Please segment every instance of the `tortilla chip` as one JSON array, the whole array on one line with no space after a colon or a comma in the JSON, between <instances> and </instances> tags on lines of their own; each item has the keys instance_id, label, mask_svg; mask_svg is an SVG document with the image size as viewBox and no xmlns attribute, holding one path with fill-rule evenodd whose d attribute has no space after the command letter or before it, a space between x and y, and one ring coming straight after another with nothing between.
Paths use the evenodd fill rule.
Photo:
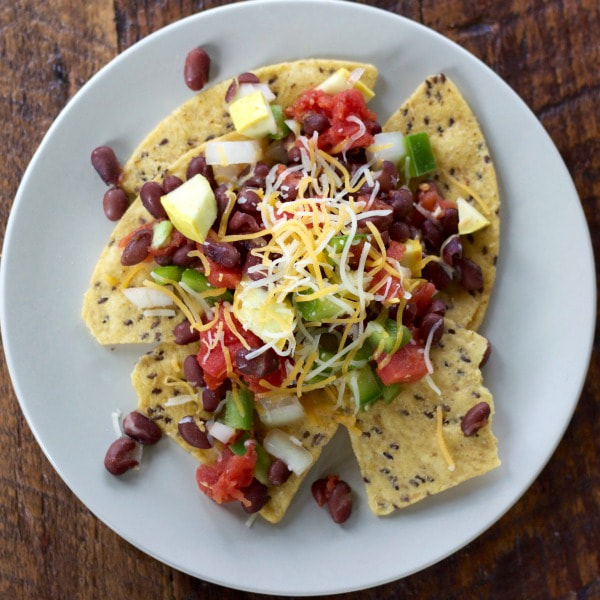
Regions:
<instances>
[{"instance_id":1,"label":"tortilla chip","mask_svg":"<svg viewBox=\"0 0 600 600\"><path fill-rule=\"evenodd\" d=\"M124 166L123 171L122 187L131 194L137 194L144 182L154 179L185 152L211 139L233 131L233 125L224 101L225 94L232 80L228 79L196 95L176 110L159 124L138 147ZM377 71L374 65L335 60L311 59L266 66L253 71L263 83L268 83L276 98L273 102L284 107L290 106L303 91L319 84L341 67L351 71L357 68L365 69L360 81L370 87L374 87L377 76Z\"/></svg>"},{"instance_id":2,"label":"tortilla chip","mask_svg":"<svg viewBox=\"0 0 600 600\"><path fill-rule=\"evenodd\" d=\"M478 367L486 348L486 339L473 332L462 328L445 319L445 334L440 344L431 350L430 356L434 369L432 378L441 391L441 396L437 395L425 380L405 386L398 398L388 405L379 401L367 411L357 415L356 426L360 432L353 428L349 428L350 439L365 482L369 506L375 515L385 515L454 486L471 478L488 472L500 464L497 453L497 441L492 432L491 421L472 437L465 437L460 428L461 419L471 407L480 402L487 402L494 412L493 400L489 391L483 386L481 373ZM443 411L443 440L455 464L455 471L450 470L437 437L436 409L439 405Z\"/></svg>"},{"instance_id":3,"label":"tortilla chip","mask_svg":"<svg viewBox=\"0 0 600 600\"><path fill-rule=\"evenodd\" d=\"M444 74L429 77L390 118L383 127L384 131L400 131L405 134L426 131L429 135L438 166L438 170L434 177L446 199L451 200L463 197L489 219L490 225L484 229L462 238L464 255L473 260L481 267L484 283L482 292L469 292L457 284L453 284L439 295L447 304L447 317L470 329L477 329L483 320L488 304L495 277L495 267L499 249L499 212L500 204L495 171L485 139L476 118L457 88ZM484 208L479 204L478 198L484 203Z\"/></svg>"},{"instance_id":4,"label":"tortilla chip","mask_svg":"<svg viewBox=\"0 0 600 600\"><path fill-rule=\"evenodd\" d=\"M132 374L132 384L138 396L138 409L155 421L164 433L173 439L202 463L214 462L218 457L218 446L208 450L201 450L188 445L179 434L177 424L185 416L192 415L206 420L212 418L212 414L204 411L199 403L192 401L177 406L166 406L167 399L190 392L182 382L167 386L165 379L168 375L182 378L181 367L187 355L198 353L199 343L183 346L173 344L161 344L139 360ZM319 403L320 396L317 392L305 396L302 400L307 407L307 416L303 421L279 428L283 431L297 438L313 457L313 466L319 457L323 448L333 436L339 425L333 418L330 405ZM260 512L261 516L273 523L280 522L309 469L299 476L292 473L288 480L282 485L269 487L270 499ZM263 426L255 432L259 442L263 439L268 429Z\"/></svg>"}]
</instances>

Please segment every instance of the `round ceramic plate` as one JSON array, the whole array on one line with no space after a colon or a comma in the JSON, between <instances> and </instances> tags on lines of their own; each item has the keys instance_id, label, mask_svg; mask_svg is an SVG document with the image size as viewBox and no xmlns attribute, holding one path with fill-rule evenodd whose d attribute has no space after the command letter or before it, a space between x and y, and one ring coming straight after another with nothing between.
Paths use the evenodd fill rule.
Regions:
<instances>
[{"instance_id":1,"label":"round ceramic plate","mask_svg":"<svg viewBox=\"0 0 600 600\"><path fill-rule=\"evenodd\" d=\"M588 232L575 188L554 145L528 108L491 70L452 42L412 21L353 3L298 1L237 4L195 15L155 33L112 61L79 92L54 123L26 171L10 217L2 263L2 325L7 359L19 401L38 442L63 479L90 510L128 541L167 564L201 578L235 588L274 594L306 595L342 592L376 585L413 573L451 554L488 528L522 495L550 457L570 420L585 376L591 348L595 301L593 262ZM497 283L483 329L496 350L484 376L496 400L495 430L503 465L493 472L383 519L370 514L347 436L340 434L326 449L313 474L337 472L352 485L357 497L355 510L345 526L335 525L324 511L318 510L305 484L282 523L275 527L259 520L249 529L240 511L217 506L198 492L194 479L194 460L168 441L146 452L142 468L119 479L106 474L101 461L114 436L110 414L116 409L131 411L137 402L128 377L143 347L102 348L93 340L80 318L82 299L96 261L112 227L100 210L104 187L88 162L91 148L108 143L124 158L156 123L191 95L180 76L186 52L199 44L207 48L213 58L216 81L262 65L307 57L328 57L372 62L381 71L373 106L383 122L428 74L444 72L456 82L481 122L497 167L502 201L502 238ZM560 252L548 243L561 231ZM560 325L568 305L570 328ZM45 251L31 253L31 239Z\"/></svg>"}]
</instances>

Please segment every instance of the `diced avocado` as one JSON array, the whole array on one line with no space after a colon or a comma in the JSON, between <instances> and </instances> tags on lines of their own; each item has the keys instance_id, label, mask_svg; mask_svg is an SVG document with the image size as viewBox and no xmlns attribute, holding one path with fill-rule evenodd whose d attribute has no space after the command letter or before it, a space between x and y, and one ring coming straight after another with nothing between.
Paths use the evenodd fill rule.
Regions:
<instances>
[{"instance_id":1,"label":"diced avocado","mask_svg":"<svg viewBox=\"0 0 600 600\"><path fill-rule=\"evenodd\" d=\"M256 91L233 102L228 108L236 130L240 133L248 137L255 138L263 137L277 132L277 125L269 104L261 91Z\"/></svg>"},{"instance_id":2,"label":"diced avocado","mask_svg":"<svg viewBox=\"0 0 600 600\"><path fill-rule=\"evenodd\" d=\"M236 290L236 294L242 294L241 302L234 304L234 314L244 327L262 339L265 343L274 342L279 349L283 349L288 338L293 334L295 311L291 303L287 298L282 300L268 296L268 292L263 288L243 288Z\"/></svg>"},{"instance_id":3,"label":"diced avocado","mask_svg":"<svg viewBox=\"0 0 600 600\"><path fill-rule=\"evenodd\" d=\"M295 297L295 304L304 321L313 322L317 322L329 319L337 318L344 313L344 309L334 302L327 296L303 302L298 300L302 295L298 293Z\"/></svg>"},{"instance_id":4,"label":"diced avocado","mask_svg":"<svg viewBox=\"0 0 600 600\"><path fill-rule=\"evenodd\" d=\"M201 243L205 241L207 234L217 217L217 206L214 194L208 181L203 175L197 174L174 190L161 198L161 202L170 220L178 231L191 240Z\"/></svg>"},{"instance_id":5,"label":"diced avocado","mask_svg":"<svg viewBox=\"0 0 600 600\"><path fill-rule=\"evenodd\" d=\"M404 242L405 246L405 250L400 262L401 265L410 269L413 276L416 277L421 277L421 270L418 266L422 260L422 250L421 241L414 239L408 239Z\"/></svg>"},{"instance_id":6,"label":"diced avocado","mask_svg":"<svg viewBox=\"0 0 600 600\"><path fill-rule=\"evenodd\" d=\"M165 220L154 224L153 229L153 236L151 244L151 247L155 249L161 248L167 244L170 238L173 229L173 225L169 220Z\"/></svg>"},{"instance_id":7,"label":"diced avocado","mask_svg":"<svg viewBox=\"0 0 600 600\"><path fill-rule=\"evenodd\" d=\"M253 427L253 417L254 405L253 394L248 390L244 388L236 388L227 393L225 408L225 413L223 417L222 422L232 428L248 431Z\"/></svg>"},{"instance_id":8,"label":"diced avocado","mask_svg":"<svg viewBox=\"0 0 600 600\"><path fill-rule=\"evenodd\" d=\"M405 141L407 150L408 174L411 179L433 171L437 168L436 161L433 152L428 134L425 132L411 134L406 136Z\"/></svg>"},{"instance_id":9,"label":"diced avocado","mask_svg":"<svg viewBox=\"0 0 600 600\"><path fill-rule=\"evenodd\" d=\"M355 402L357 402L363 411L382 396L383 388L383 384L375 372L369 364L361 369L352 372L348 375L349 379L349 387L354 397Z\"/></svg>"},{"instance_id":10,"label":"diced avocado","mask_svg":"<svg viewBox=\"0 0 600 600\"><path fill-rule=\"evenodd\" d=\"M152 274L153 279L158 283L162 285L171 281L175 281L180 282L184 269L180 267L173 265L167 266L160 266L153 269Z\"/></svg>"},{"instance_id":11,"label":"diced avocado","mask_svg":"<svg viewBox=\"0 0 600 600\"><path fill-rule=\"evenodd\" d=\"M340 68L328 78L315 88L331 95L334 95L353 87L361 92L366 102L372 99L376 94L367 86L359 80L355 82L353 86L350 84L349 79L351 74L346 68Z\"/></svg>"},{"instance_id":12,"label":"diced avocado","mask_svg":"<svg viewBox=\"0 0 600 600\"><path fill-rule=\"evenodd\" d=\"M462 198L457 198L458 218L458 231L460 235L464 235L473 233L490 225L490 221L484 216L472 205Z\"/></svg>"}]
</instances>

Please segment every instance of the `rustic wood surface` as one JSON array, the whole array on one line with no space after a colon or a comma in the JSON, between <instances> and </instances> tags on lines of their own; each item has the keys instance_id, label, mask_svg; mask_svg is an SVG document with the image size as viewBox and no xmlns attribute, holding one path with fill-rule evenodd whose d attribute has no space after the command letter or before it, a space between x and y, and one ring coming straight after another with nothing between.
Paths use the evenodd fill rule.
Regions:
<instances>
[{"instance_id":1,"label":"rustic wood surface","mask_svg":"<svg viewBox=\"0 0 600 600\"><path fill-rule=\"evenodd\" d=\"M344 597L361 598L600 598L600 342L597 334L590 371L576 413L554 457L525 496L489 531L450 558L404 580ZM200 581L161 564L126 543L91 514L69 491L37 446L19 408L4 361L0 371L0 434L2 457L0 464L0 598L178 598L260 598ZM487 0L476 2L465 0L379 0L366 3L412 18L453 39L481 59L509 83L533 110L554 140L575 181L592 234L596 259L600 259L600 11L598 0ZM179 18L226 2L193 0L52 0L7 0L0 2L0 112L3 185L0 189L0 234L3 238L11 203L24 170L46 130L68 100L101 66L144 36Z\"/></svg>"}]
</instances>

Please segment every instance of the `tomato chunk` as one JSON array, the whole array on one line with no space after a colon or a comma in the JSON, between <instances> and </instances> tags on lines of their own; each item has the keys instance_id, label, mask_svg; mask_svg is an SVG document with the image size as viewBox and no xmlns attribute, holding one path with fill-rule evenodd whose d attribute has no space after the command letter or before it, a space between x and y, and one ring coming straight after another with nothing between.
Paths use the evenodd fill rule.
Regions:
<instances>
[{"instance_id":1,"label":"tomato chunk","mask_svg":"<svg viewBox=\"0 0 600 600\"><path fill-rule=\"evenodd\" d=\"M413 339L409 343L392 355L391 360L383 367L378 366L377 372L384 385L390 385L396 383L411 383L421 380L428 372L425 360L423 347ZM385 355L376 361L380 364L385 359Z\"/></svg>"},{"instance_id":2,"label":"tomato chunk","mask_svg":"<svg viewBox=\"0 0 600 600\"><path fill-rule=\"evenodd\" d=\"M234 454L227 447L223 452L219 460L214 465L200 465L196 472L196 481L200 490L219 504L238 500L245 504L249 503L241 490L252 482L257 459L255 444L248 444L245 454L240 456Z\"/></svg>"}]
</instances>

